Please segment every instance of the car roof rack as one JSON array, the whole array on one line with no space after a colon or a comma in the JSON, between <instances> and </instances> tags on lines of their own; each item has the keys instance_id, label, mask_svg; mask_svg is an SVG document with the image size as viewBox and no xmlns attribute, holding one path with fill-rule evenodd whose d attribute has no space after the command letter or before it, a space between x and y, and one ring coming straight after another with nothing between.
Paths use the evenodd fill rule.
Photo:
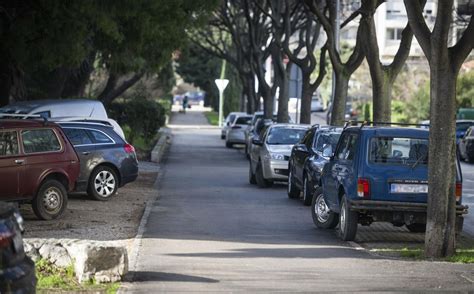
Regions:
<instances>
[{"instance_id":1,"label":"car roof rack","mask_svg":"<svg viewBox=\"0 0 474 294\"><path fill-rule=\"evenodd\" d=\"M0 118L4 118L21 119L43 119L43 122L47 124L48 120L47 116L45 116L37 114L22 114L4 113L0 113Z\"/></svg>"},{"instance_id":2,"label":"car roof rack","mask_svg":"<svg viewBox=\"0 0 474 294\"><path fill-rule=\"evenodd\" d=\"M350 126L356 126L360 124L360 128L362 128L366 126L378 126L376 125L390 126L394 125L399 126L405 126L424 127L428 127L431 125L427 124L419 124L407 123L389 122L385 122L365 121L345 121L344 128L344 129Z\"/></svg>"}]
</instances>

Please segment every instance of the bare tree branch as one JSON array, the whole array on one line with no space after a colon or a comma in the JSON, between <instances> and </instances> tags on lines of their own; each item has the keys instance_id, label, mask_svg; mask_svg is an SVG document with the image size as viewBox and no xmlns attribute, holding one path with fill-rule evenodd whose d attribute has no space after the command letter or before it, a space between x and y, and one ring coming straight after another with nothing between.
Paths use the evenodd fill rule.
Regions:
<instances>
[{"instance_id":1,"label":"bare tree branch","mask_svg":"<svg viewBox=\"0 0 474 294\"><path fill-rule=\"evenodd\" d=\"M417 40L421 47L425 55L429 60L431 57L431 33L423 17L422 12L422 8L427 0L404 0L410 27L415 35Z\"/></svg>"}]
</instances>

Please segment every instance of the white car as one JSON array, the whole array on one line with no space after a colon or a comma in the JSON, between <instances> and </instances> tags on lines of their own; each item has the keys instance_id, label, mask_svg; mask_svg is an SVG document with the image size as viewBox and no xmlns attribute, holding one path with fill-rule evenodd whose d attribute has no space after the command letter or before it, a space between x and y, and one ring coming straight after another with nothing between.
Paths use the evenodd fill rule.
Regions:
<instances>
[{"instance_id":1,"label":"white car","mask_svg":"<svg viewBox=\"0 0 474 294\"><path fill-rule=\"evenodd\" d=\"M241 115L246 115L246 113L244 112L230 112L227 116L222 127L221 134L221 139L225 139L226 137L227 130L228 130L231 124L235 119L236 116Z\"/></svg>"},{"instance_id":2,"label":"white car","mask_svg":"<svg viewBox=\"0 0 474 294\"><path fill-rule=\"evenodd\" d=\"M244 114L246 115L240 115L236 116L234 120L229 126L226 132L226 147L231 148L232 148L234 144L245 144L245 131L247 128L252 119L251 115Z\"/></svg>"}]
</instances>

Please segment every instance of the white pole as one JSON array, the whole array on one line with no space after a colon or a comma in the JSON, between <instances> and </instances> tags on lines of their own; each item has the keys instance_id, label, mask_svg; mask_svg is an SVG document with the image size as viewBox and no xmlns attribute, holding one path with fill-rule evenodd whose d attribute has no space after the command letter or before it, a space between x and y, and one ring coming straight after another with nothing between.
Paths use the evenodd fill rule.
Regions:
<instances>
[{"instance_id":1,"label":"white pole","mask_svg":"<svg viewBox=\"0 0 474 294\"><path fill-rule=\"evenodd\" d=\"M219 90L219 114L218 123L219 127L222 127L223 115L223 91Z\"/></svg>"}]
</instances>

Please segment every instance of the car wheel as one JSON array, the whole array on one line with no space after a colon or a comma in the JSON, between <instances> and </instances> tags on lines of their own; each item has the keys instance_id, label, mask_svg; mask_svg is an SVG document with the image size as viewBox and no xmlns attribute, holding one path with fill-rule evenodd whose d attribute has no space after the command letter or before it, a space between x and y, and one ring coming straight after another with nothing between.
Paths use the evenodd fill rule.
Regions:
<instances>
[{"instance_id":1,"label":"car wheel","mask_svg":"<svg viewBox=\"0 0 474 294\"><path fill-rule=\"evenodd\" d=\"M308 180L306 175L305 174L303 181L303 202L305 206L307 206L311 205L312 199L312 195L311 186L309 180Z\"/></svg>"},{"instance_id":2,"label":"car wheel","mask_svg":"<svg viewBox=\"0 0 474 294\"><path fill-rule=\"evenodd\" d=\"M470 163L474 162L474 158L467 153L466 154L465 158L468 163Z\"/></svg>"},{"instance_id":3,"label":"car wheel","mask_svg":"<svg viewBox=\"0 0 474 294\"><path fill-rule=\"evenodd\" d=\"M252 170L251 162L250 161L249 168L249 183L252 184L257 184L255 175Z\"/></svg>"},{"instance_id":4,"label":"car wheel","mask_svg":"<svg viewBox=\"0 0 474 294\"><path fill-rule=\"evenodd\" d=\"M233 144L229 142L226 142L226 147L228 148L232 148L233 146Z\"/></svg>"},{"instance_id":5,"label":"car wheel","mask_svg":"<svg viewBox=\"0 0 474 294\"><path fill-rule=\"evenodd\" d=\"M259 163L256 168L255 178L257 183L258 187L263 188L267 188L271 186L273 184L272 181L266 180L264 177L263 172L263 168L261 163Z\"/></svg>"},{"instance_id":6,"label":"car wheel","mask_svg":"<svg viewBox=\"0 0 474 294\"><path fill-rule=\"evenodd\" d=\"M118 178L115 171L111 168L106 166L100 166L92 172L89 180L88 187L88 194L96 200L102 201L106 201L116 194L118 187Z\"/></svg>"},{"instance_id":7,"label":"car wheel","mask_svg":"<svg viewBox=\"0 0 474 294\"><path fill-rule=\"evenodd\" d=\"M417 233L422 233L426 231L426 224L420 223L414 223L412 224L406 225L406 226L410 232Z\"/></svg>"},{"instance_id":8,"label":"car wheel","mask_svg":"<svg viewBox=\"0 0 474 294\"><path fill-rule=\"evenodd\" d=\"M32 202L32 207L35 214L38 218L45 220L50 220L55 219L61 216L64 212L67 206L67 193L66 189L62 183L56 180L46 180L41 186L36 196Z\"/></svg>"},{"instance_id":9,"label":"car wheel","mask_svg":"<svg viewBox=\"0 0 474 294\"><path fill-rule=\"evenodd\" d=\"M221 139L224 140L225 139L225 135L221 135Z\"/></svg>"},{"instance_id":10,"label":"car wheel","mask_svg":"<svg viewBox=\"0 0 474 294\"><path fill-rule=\"evenodd\" d=\"M339 224L339 231L338 231L340 238L344 241L353 241L356 235L358 222L358 213L350 210L345 194L344 196L343 194L340 205Z\"/></svg>"},{"instance_id":11,"label":"car wheel","mask_svg":"<svg viewBox=\"0 0 474 294\"><path fill-rule=\"evenodd\" d=\"M337 225L339 220L337 215L329 209L325 202L321 187L318 187L315 191L312 201L311 205L312 211L312 216L313 222L316 227L324 229L334 229Z\"/></svg>"},{"instance_id":12,"label":"car wheel","mask_svg":"<svg viewBox=\"0 0 474 294\"><path fill-rule=\"evenodd\" d=\"M288 196L290 199L294 199L298 198L300 194L300 190L296 187L293 181L293 174L291 170L291 166L290 164L288 179Z\"/></svg>"}]
</instances>

